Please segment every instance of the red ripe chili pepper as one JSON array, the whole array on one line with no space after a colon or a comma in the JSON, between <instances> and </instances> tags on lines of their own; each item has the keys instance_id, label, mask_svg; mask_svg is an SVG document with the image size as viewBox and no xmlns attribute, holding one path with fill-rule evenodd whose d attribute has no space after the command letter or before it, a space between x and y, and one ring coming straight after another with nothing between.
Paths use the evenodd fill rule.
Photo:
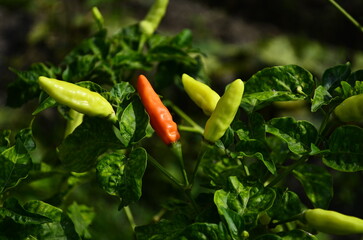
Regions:
<instances>
[{"instance_id":1,"label":"red ripe chili pepper","mask_svg":"<svg viewBox=\"0 0 363 240\"><path fill-rule=\"evenodd\" d=\"M171 115L169 111L165 106L160 99L158 95L154 90L147 78L143 75L140 75L138 78L136 87L139 94L142 102L146 110L149 115L151 125L155 131L162 139L165 144L170 144L175 142L179 140L180 136L177 128L177 124L173 120Z\"/></svg>"}]
</instances>

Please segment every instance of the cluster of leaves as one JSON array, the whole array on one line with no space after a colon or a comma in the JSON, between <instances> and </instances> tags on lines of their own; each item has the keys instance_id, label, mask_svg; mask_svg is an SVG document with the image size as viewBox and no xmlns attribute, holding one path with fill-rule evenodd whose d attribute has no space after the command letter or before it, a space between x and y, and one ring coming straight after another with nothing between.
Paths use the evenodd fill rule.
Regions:
<instances>
[{"instance_id":1,"label":"cluster of leaves","mask_svg":"<svg viewBox=\"0 0 363 240\"><path fill-rule=\"evenodd\" d=\"M239 113L222 139L213 145L207 144L200 156L202 170L199 174L200 190L190 198L173 200L164 206L167 213L156 223L135 228L136 239L315 239L309 228L295 218L307 208L298 195L280 183L290 172L302 185L312 207L328 208L333 193L332 176L327 167L340 171L351 172L363 170L363 128L353 125L331 124L333 109L346 98L362 92L363 71L351 72L349 63L325 70L321 80L315 79L307 70L295 65L280 66L263 69L252 76L245 84L245 92ZM117 123L113 124L104 119L86 117L73 133L67 136L57 148L58 164L51 165L32 159L31 152L36 148L31 128L21 130L12 142L8 129L0 132L0 193L2 197L0 212L0 227L9 231L0 231L0 237L6 239L91 238L88 228L93 217L91 208L75 203L68 205L63 203L49 204L48 199L28 201L22 205L16 199L9 197L11 188L16 188L23 179L44 174L61 169L70 188L83 180L86 175L95 175L101 188L109 194L120 198L120 209L140 199L142 191L142 180L150 155L142 145L144 139L152 135L149 119L130 81L138 71L154 71L156 86L165 87L179 81L182 73L204 78L199 52L192 47L191 32L186 30L175 36L169 37L156 34L145 40L137 25L124 28L116 36L108 37L106 29L101 26L99 31L66 56L63 62L57 66L41 63L34 64L28 71L13 70L19 78L9 86L8 105L19 106L32 99L38 97L40 101L34 115L48 108L58 106L59 111L67 120L68 110L40 91L36 80L42 75L76 83L102 94L117 110ZM266 119L260 111L275 102L302 100L311 105L311 112L324 111L324 117L318 127L308 121L285 117ZM194 189L190 184L184 191L189 192ZM67 195L67 190L57 194ZM247 115L247 121L240 120Z\"/></svg>"}]
</instances>

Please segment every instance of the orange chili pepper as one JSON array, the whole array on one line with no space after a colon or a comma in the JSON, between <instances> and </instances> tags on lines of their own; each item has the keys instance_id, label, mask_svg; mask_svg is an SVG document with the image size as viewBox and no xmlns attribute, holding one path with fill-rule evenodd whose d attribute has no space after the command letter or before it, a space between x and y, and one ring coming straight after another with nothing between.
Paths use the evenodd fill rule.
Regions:
<instances>
[{"instance_id":1,"label":"orange chili pepper","mask_svg":"<svg viewBox=\"0 0 363 240\"><path fill-rule=\"evenodd\" d=\"M138 78L136 87L139 94L142 102L150 118L151 125L157 134L160 136L164 143L168 145L175 142L179 140L180 136L177 128L177 124L173 120L171 115L169 111L162 102L160 98L153 88L148 80L144 75L140 75Z\"/></svg>"}]
</instances>

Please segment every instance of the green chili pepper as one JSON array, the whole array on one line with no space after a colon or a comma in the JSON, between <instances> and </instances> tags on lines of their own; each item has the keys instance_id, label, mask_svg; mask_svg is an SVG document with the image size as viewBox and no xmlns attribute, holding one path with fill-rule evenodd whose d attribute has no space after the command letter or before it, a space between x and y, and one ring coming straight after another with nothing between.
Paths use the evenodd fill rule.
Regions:
<instances>
[{"instance_id":1,"label":"green chili pepper","mask_svg":"<svg viewBox=\"0 0 363 240\"><path fill-rule=\"evenodd\" d=\"M182 74L182 82L185 90L189 96L197 106L201 108L206 115L210 116L214 110L220 98L220 96L207 85L203 83L198 81L186 74Z\"/></svg>"},{"instance_id":2,"label":"green chili pepper","mask_svg":"<svg viewBox=\"0 0 363 240\"><path fill-rule=\"evenodd\" d=\"M356 234L363 233L363 219L355 217L342 214L338 212L320 209L309 209L304 212L304 216L306 221L309 226L321 232L337 235L341 235Z\"/></svg>"},{"instance_id":3,"label":"green chili pepper","mask_svg":"<svg viewBox=\"0 0 363 240\"><path fill-rule=\"evenodd\" d=\"M340 104L335 108L334 113L335 115L340 121L345 122L351 122L362 121L363 119L363 94L358 94L360 95L355 95L350 97L346 99Z\"/></svg>"},{"instance_id":4,"label":"green chili pepper","mask_svg":"<svg viewBox=\"0 0 363 240\"><path fill-rule=\"evenodd\" d=\"M143 33L148 36L152 35L159 25L159 24L161 20L165 14L169 1L170 0L155 0L154 4L151 7L145 18L139 23L140 28Z\"/></svg>"},{"instance_id":5,"label":"green chili pepper","mask_svg":"<svg viewBox=\"0 0 363 240\"><path fill-rule=\"evenodd\" d=\"M46 92L59 103L63 104L71 108L80 113L82 113L90 116L105 117L115 122L116 118L114 110L109 102L97 92L93 92L86 88L78 86L78 85L71 83L41 76L39 79L39 83L42 89Z\"/></svg>"},{"instance_id":6,"label":"green chili pepper","mask_svg":"<svg viewBox=\"0 0 363 240\"><path fill-rule=\"evenodd\" d=\"M222 137L232 122L236 114L242 99L242 97L244 90L244 84L241 79L237 79L228 86L224 94L220 99L217 104L215 109L206 124L203 136L207 141L211 142L215 142Z\"/></svg>"},{"instance_id":7,"label":"green chili pepper","mask_svg":"<svg viewBox=\"0 0 363 240\"><path fill-rule=\"evenodd\" d=\"M65 131L65 137L66 137L72 133L83 121L84 114L78 112L72 109L69 110L69 115L70 119L67 122L67 123Z\"/></svg>"}]
</instances>

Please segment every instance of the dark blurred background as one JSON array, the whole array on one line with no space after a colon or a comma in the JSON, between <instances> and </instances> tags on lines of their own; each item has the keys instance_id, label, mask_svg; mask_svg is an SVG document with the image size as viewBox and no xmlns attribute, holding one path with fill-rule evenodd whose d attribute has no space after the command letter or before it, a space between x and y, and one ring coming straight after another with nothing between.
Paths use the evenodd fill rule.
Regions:
<instances>
[{"instance_id":1,"label":"dark blurred background","mask_svg":"<svg viewBox=\"0 0 363 240\"><path fill-rule=\"evenodd\" d=\"M363 69L363 33L350 22L327 0L276 0L272 1L262 0L170 0L169 9L158 30L168 35L172 35L186 28L192 30L195 45L206 54L205 62L207 73L216 87L222 86L238 77L246 80L255 73L265 67L274 65L297 64L309 70L319 79L326 68L349 61L352 65L353 70ZM153 1L147 0L0 0L0 129L18 129L28 126L33 109L27 105L17 109L6 107L6 85L15 79L15 74L8 70L9 67L25 71L32 63L46 61L57 65L68 52L84 39L94 33L96 29L90 10L92 6L98 6L103 15L110 35L118 31L120 27L134 23L143 18ZM342 173L334 173L335 194L330 208L363 218L362 194L362 173L346 174ZM92 197L99 198L95 207L98 211L107 211L108 220L95 220L93 227L94 239L120 239L116 232L128 227L126 221L117 210L117 200L100 193ZM357 21L363 24L363 0L351 0L339 2ZM291 110L273 114L291 114L303 119L311 119L310 113L307 108ZM157 198L171 189L144 190L144 197ZM142 216L155 214L155 209L136 205L134 211ZM86 202L90 192L95 191L91 186L85 186L84 190L80 191L78 197ZM322 234L318 239L333 239ZM343 239L361 239L358 235ZM292 187L299 188L299 184L293 182Z\"/></svg>"}]
</instances>

